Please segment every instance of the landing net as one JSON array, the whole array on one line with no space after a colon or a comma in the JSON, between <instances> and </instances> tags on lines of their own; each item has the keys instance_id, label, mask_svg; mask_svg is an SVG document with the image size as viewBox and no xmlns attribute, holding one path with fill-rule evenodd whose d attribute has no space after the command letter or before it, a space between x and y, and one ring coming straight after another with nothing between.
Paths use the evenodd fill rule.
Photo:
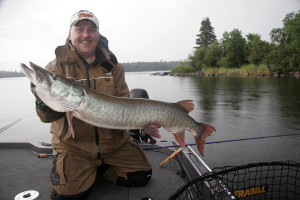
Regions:
<instances>
[{"instance_id":1,"label":"landing net","mask_svg":"<svg viewBox=\"0 0 300 200\"><path fill-rule=\"evenodd\" d=\"M213 170L187 183L176 191L169 199L173 200L178 199L182 200L189 199L187 200L196 199L262 199L266 200L270 199L274 200L278 199L300 199L300 164L292 161L282 162L258 163L232 167L222 167L214 168Z\"/></svg>"}]
</instances>

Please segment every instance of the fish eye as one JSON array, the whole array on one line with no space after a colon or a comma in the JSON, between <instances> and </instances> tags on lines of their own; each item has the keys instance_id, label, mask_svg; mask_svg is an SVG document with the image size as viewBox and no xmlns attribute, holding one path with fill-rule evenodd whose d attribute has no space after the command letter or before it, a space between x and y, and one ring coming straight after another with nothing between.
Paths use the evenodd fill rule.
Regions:
<instances>
[{"instance_id":1,"label":"fish eye","mask_svg":"<svg viewBox=\"0 0 300 200\"><path fill-rule=\"evenodd\" d=\"M52 78L55 80L59 79L58 78L58 75L57 74L53 74Z\"/></svg>"}]
</instances>

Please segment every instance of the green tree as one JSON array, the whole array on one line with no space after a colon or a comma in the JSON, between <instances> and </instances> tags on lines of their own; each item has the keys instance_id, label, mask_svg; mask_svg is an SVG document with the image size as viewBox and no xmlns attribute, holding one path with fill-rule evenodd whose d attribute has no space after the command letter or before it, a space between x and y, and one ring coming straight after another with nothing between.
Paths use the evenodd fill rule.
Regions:
<instances>
[{"instance_id":1,"label":"green tree","mask_svg":"<svg viewBox=\"0 0 300 200\"><path fill-rule=\"evenodd\" d=\"M197 34L196 44L199 46L195 48L206 46L204 47L208 47L212 45L213 45L216 40L216 36L214 32L214 28L211 25L210 19L207 17L202 20L200 29L199 34Z\"/></svg>"},{"instance_id":2,"label":"green tree","mask_svg":"<svg viewBox=\"0 0 300 200\"><path fill-rule=\"evenodd\" d=\"M187 63L189 62L183 61L179 62L175 67L173 67L171 72L174 74L177 73L193 73L194 71L194 69Z\"/></svg>"},{"instance_id":3,"label":"green tree","mask_svg":"<svg viewBox=\"0 0 300 200\"><path fill-rule=\"evenodd\" d=\"M221 44L219 42L215 41L213 45L207 49L203 62L207 67L220 67L219 62L223 55L223 50Z\"/></svg>"},{"instance_id":4,"label":"green tree","mask_svg":"<svg viewBox=\"0 0 300 200\"><path fill-rule=\"evenodd\" d=\"M300 11L299 9L298 13L293 12L293 13L288 14L284 21L285 32L287 33L287 43L288 43L287 47L290 57L289 65L292 70L299 70L300 68Z\"/></svg>"},{"instance_id":5,"label":"green tree","mask_svg":"<svg viewBox=\"0 0 300 200\"><path fill-rule=\"evenodd\" d=\"M229 33L225 32L223 35L223 39L221 41L223 47L224 55L225 58L222 58L222 62L221 62L224 67L239 67L242 65L247 63L246 59L247 55L247 51L246 40L247 39L243 38L242 33L238 29L234 29L233 31Z\"/></svg>"},{"instance_id":6,"label":"green tree","mask_svg":"<svg viewBox=\"0 0 300 200\"><path fill-rule=\"evenodd\" d=\"M192 56L191 54L188 59L192 68L196 71L201 71L202 68L204 63L203 63L206 53L208 49L208 47L204 46L197 48Z\"/></svg>"},{"instance_id":7,"label":"green tree","mask_svg":"<svg viewBox=\"0 0 300 200\"><path fill-rule=\"evenodd\" d=\"M265 59L268 52L268 46L267 42L261 40L261 36L257 34L249 34L247 35L246 35L248 42L248 47L247 49L248 53L247 60L251 63L257 65L261 64Z\"/></svg>"},{"instance_id":8,"label":"green tree","mask_svg":"<svg viewBox=\"0 0 300 200\"><path fill-rule=\"evenodd\" d=\"M276 45L272 52L274 56L274 64L280 67L284 71L289 71L300 70L300 15L300 11L287 14L283 21L283 28L277 28L272 30L270 34L271 38L272 44Z\"/></svg>"},{"instance_id":9,"label":"green tree","mask_svg":"<svg viewBox=\"0 0 300 200\"><path fill-rule=\"evenodd\" d=\"M216 41L215 40L214 44L209 47L204 46L200 47L195 50L194 54L189 57L189 62L191 67L195 69L195 71L201 71L202 68L209 67L219 67L219 61L221 58L223 54L223 50L221 44Z\"/></svg>"},{"instance_id":10,"label":"green tree","mask_svg":"<svg viewBox=\"0 0 300 200\"><path fill-rule=\"evenodd\" d=\"M272 30L270 34L271 39L272 43L276 44L277 45L283 45L285 43L286 37L286 33L285 33L283 28L276 28Z\"/></svg>"}]
</instances>

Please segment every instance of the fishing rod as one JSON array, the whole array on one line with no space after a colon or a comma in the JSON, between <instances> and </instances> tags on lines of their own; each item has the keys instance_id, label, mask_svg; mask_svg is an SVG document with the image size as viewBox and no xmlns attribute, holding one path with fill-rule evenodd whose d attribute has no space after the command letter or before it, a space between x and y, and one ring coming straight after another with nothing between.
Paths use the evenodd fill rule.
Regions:
<instances>
[{"instance_id":1,"label":"fishing rod","mask_svg":"<svg viewBox=\"0 0 300 200\"><path fill-rule=\"evenodd\" d=\"M23 119L20 119L16 120L16 121L9 124L1 128L0 129L0 133L11 127L21 121Z\"/></svg>"},{"instance_id":2,"label":"fishing rod","mask_svg":"<svg viewBox=\"0 0 300 200\"><path fill-rule=\"evenodd\" d=\"M297 134L278 135L266 136L254 137L238 139L227 140L217 141L207 142L204 144L213 144L220 143L235 142L239 141L254 140L258 139L273 138L277 137L292 136L300 135L300 134L295 133ZM147 147L143 147L144 150L153 149L169 148L178 147L182 147L179 145L171 145L167 146L157 146ZM197 145L194 143L190 143L192 144L187 144L184 146L192 146Z\"/></svg>"},{"instance_id":3,"label":"fishing rod","mask_svg":"<svg viewBox=\"0 0 300 200\"><path fill-rule=\"evenodd\" d=\"M220 143L235 142L239 141L254 140L258 139L273 138L277 137L292 136L296 136L300 135L300 134L288 134L286 135L279 135L267 136L255 137L239 139L227 140L217 141L207 142L204 144L213 144ZM167 148L182 147L179 145L171 145L167 146L159 146L143 147L143 150L158 149ZM40 158L44 158L49 157L54 155L52 154L47 154L41 153L43 154L38 154L36 155ZM184 146L192 146L197 145L194 143L190 143L192 144L187 144Z\"/></svg>"}]
</instances>

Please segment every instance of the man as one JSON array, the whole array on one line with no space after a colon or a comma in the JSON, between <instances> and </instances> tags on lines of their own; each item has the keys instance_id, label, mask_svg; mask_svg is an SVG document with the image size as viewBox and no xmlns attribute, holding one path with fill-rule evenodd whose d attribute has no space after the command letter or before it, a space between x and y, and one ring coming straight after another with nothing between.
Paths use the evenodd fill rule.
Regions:
<instances>
[{"instance_id":1,"label":"man","mask_svg":"<svg viewBox=\"0 0 300 200\"><path fill-rule=\"evenodd\" d=\"M133 142L127 131L119 130L111 130L93 126L75 118L73 120L73 125L76 136L74 139L69 132L65 113L59 113L52 110L37 97L36 106L36 111L42 122L51 123L52 143L54 151L53 168L51 174L51 179L53 186L51 193L51 197L56 200L65 199L86 199L97 176L98 175L109 181L118 185L129 186L145 186L151 177L152 169L142 149ZM129 91L126 83L122 66L118 63L116 58L108 48L108 42L105 37L101 36L99 32L99 22L96 16L91 12L83 10L76 13L71 17L69 35L65 45L57 47L55 52L56 58L45 67L51 71L87 86L105 94L122 97L129 97ZM35 89L33 86L32 90L35 95Z\"/></svg>"}]
</instances>

